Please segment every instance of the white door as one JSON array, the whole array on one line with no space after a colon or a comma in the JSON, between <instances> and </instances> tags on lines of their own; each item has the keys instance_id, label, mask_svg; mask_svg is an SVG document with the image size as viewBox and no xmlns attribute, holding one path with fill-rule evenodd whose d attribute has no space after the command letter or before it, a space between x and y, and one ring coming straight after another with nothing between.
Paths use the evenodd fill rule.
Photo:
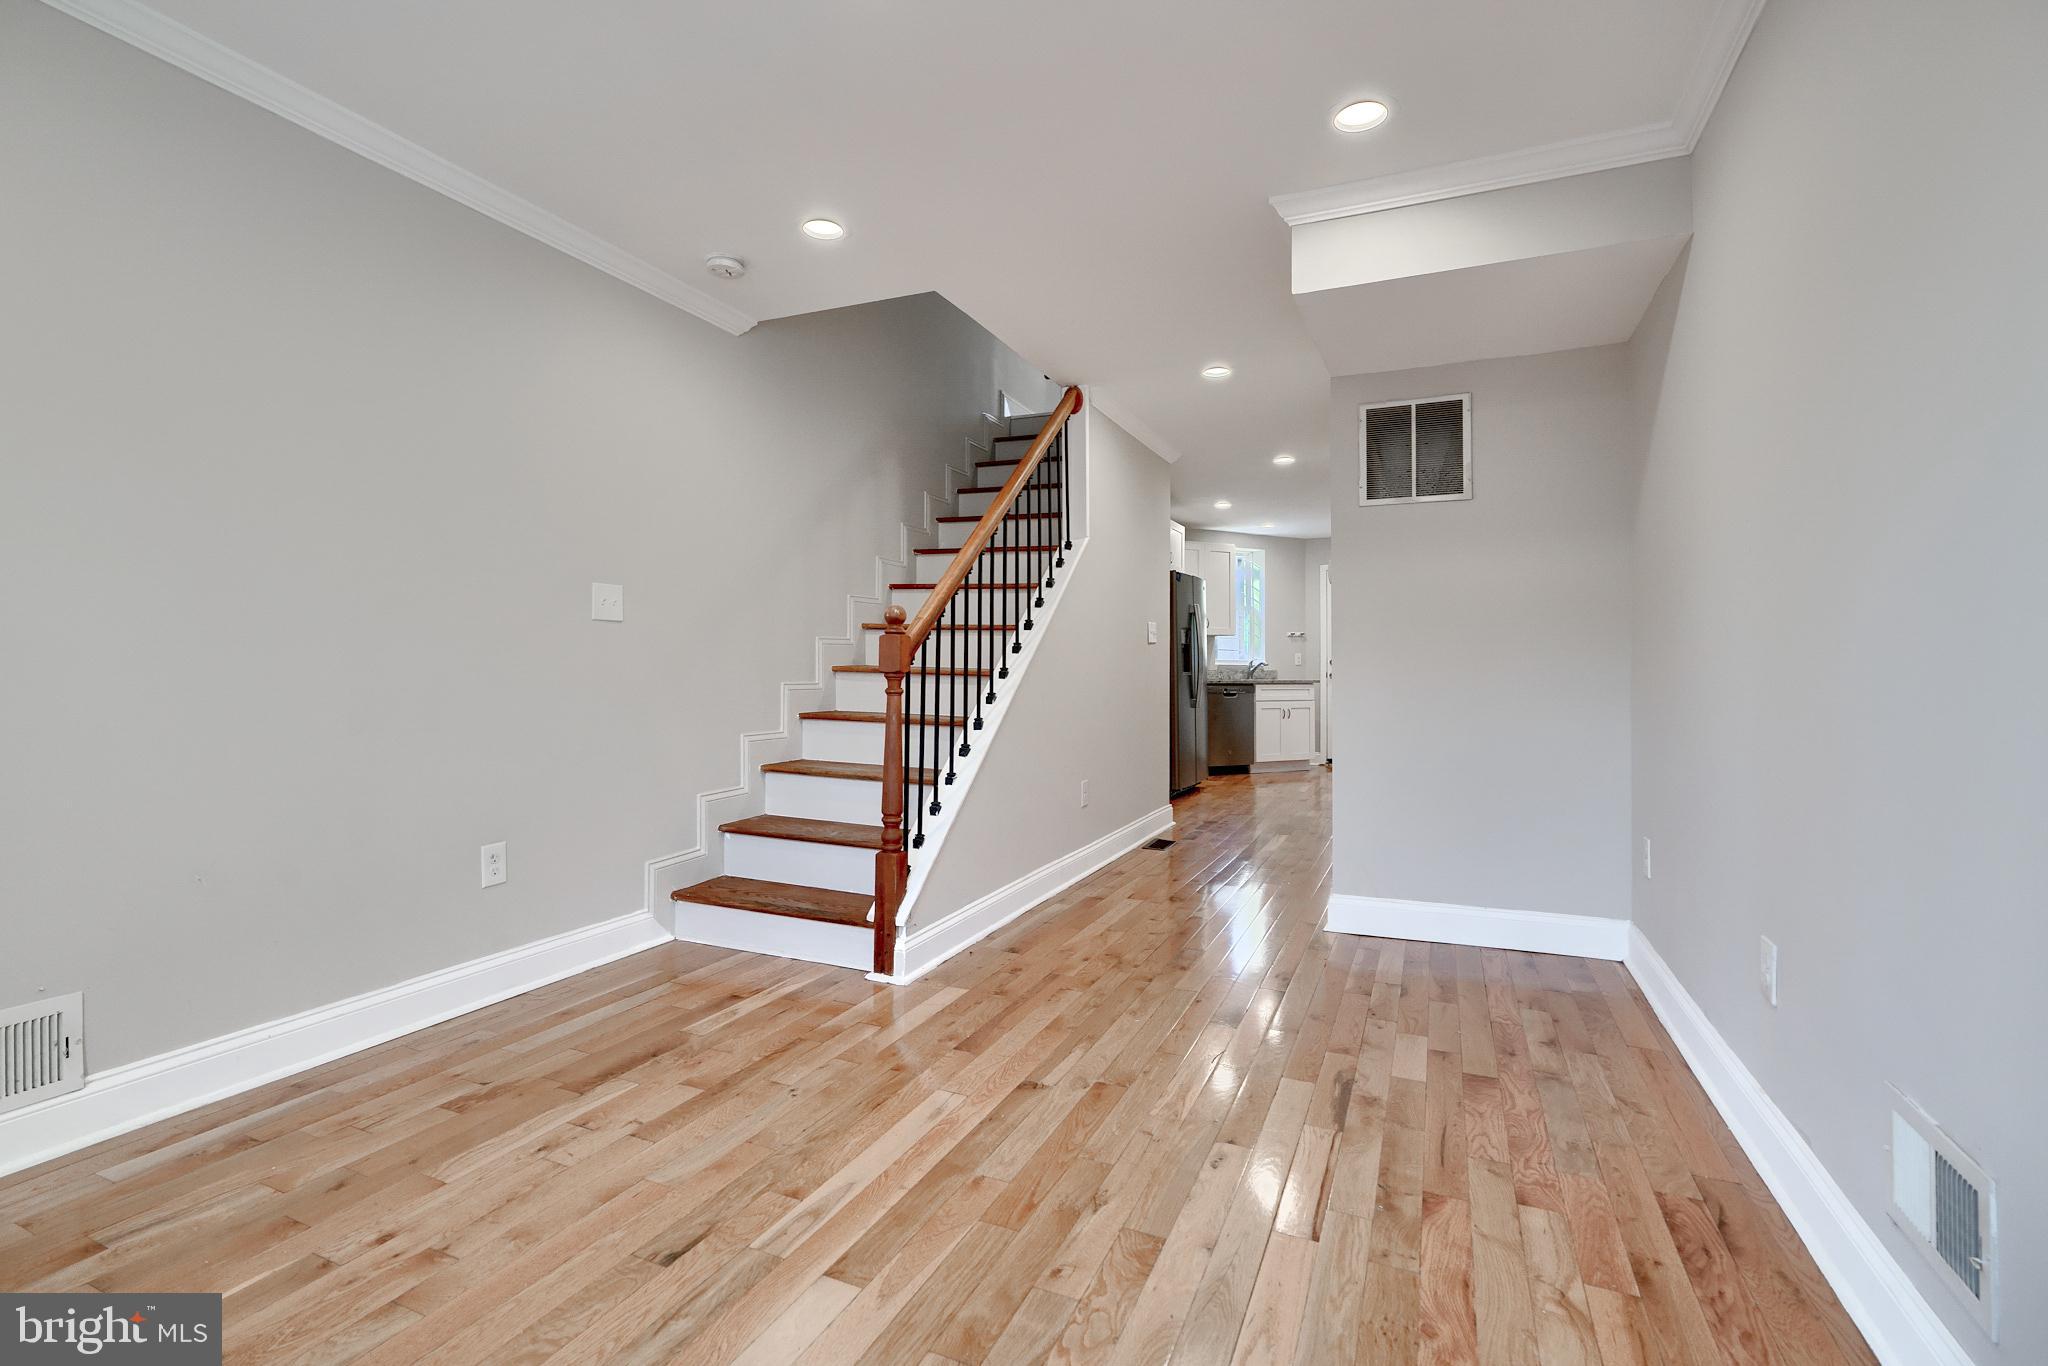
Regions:
<instances>
[{"instance_id":1,"label":"white door","mask_svg":"<svg viewBox=\"0 0 2048 1366\"><path fill-rule=\"evenodd\" d=\"M1333 690L1334 674L1332 640L1331 583L1328 564L1323 564L1320 576L1320 599L1319 674L1322 684L1319 713L1322 736L1321 752L1325 760L1333 759L1332 723L1334 711Z\"/></svg>"}]
</instances>

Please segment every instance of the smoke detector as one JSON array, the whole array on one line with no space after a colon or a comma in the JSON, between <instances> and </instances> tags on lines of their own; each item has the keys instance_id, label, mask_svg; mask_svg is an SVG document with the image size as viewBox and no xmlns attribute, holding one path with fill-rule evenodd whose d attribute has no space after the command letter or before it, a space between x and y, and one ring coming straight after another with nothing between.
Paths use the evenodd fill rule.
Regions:
<instances>
[{"instance_id":1,"label":"smoke detector","mask_svg":"<svg viewBox=\"0 0 2048 1366\"><path fill-rule=\"evenodd\" d=\"M705 264L707 270L713 275L726 280L734 280L742 277L746 271L745 263L736 257L725 255L712 255L707 258Z\"/></svg>"}]
</instances>

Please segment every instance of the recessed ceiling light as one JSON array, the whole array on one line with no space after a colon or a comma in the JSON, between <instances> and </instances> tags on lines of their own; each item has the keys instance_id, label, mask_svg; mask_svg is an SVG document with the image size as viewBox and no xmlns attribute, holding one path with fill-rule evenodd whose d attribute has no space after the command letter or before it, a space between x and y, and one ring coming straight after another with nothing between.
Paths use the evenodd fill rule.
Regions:
<instances>
[{"instance_id":1,"label":"recessed ceiling light","mask_svg":"<svg viewBox=\"0 0 2048 1366\"><path fill-rule=\"evenodd\" d=\"M1272 462L1277 466L1290 466L1296 462L1296 457L1291 454L1282 453L1274 456Z\"/></svg>"},{"instance_id":2,"label":"recessed ceiling light","mask_svg":"<svg viewBox=\"0 0 2048 1366\"><path fill-rule=\"evenodd\" d=\"M1264 529L1270 529L1274 527L1275 523L1269 521L1267 522L1262 522L1260 526Z\"/></svg>"},{"instance_id":3,"label":"recessed ceiling light","mask_svg":"<svg viewBox=\"0 0 2048 1366\"><path fill-rule=\"evenodd\" d=\"M1213 505L1216 510L1226 510L1232 507L1231 501L1226 500L1217 500Z\"/></svg>"},{"instance_id":4,"label":"recessed ceiling light","mask_svg":"<svg viewBox=\"0 0 2048 1366\"><path fill-rule=\"evenodd\" d=\"M1206 380L1217 381L1229 378L1233 373L1231 367L1225 364L1218 363L1202 368L1201 375Z\"/></svg>"},{"instance_id":5,"label":"recessed ceiling light","mask_svg":"<svg viewBox=\"0 0 2048 1366\"><path fill-rule=\"evenodd\" d=\"M825 218L813 218L802 222L802 232L815 239L828 241L841 239L845 234L845 228L837 221Z\"/></svg>"},{"instance_id":6,"label":"recessed ceiling light","mask_svg":"<svg viewBox=\"0 0 2048 1366\"><path fill-rule=\"evenodd\" d=\"M1385 122L1391 113L1389 107L1381 101L1369 99L1350 103L1337 110L1333 117L1333 124L1340 132L1363 132L1374 128Z\"/></svg>"}]
</instances>

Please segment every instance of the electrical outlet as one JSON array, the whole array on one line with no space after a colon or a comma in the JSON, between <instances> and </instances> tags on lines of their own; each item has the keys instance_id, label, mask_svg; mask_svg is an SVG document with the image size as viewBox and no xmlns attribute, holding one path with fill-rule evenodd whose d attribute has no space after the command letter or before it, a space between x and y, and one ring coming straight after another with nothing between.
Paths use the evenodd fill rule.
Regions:
<instances>
[{"instance_id":1,"label":"electrical outlet","mask_svg":"<svg viewBox=\"0 0 2048 1366\"><path fill-rule=\"evenodd\" d=\"M591 588L591 619L595 621L623 621L623 586L612 584L592 583Z\"/></svg>"},{"instance_id":2,"label":"electrical outlet","mask_svg":"<svg viewBox=\"0 0 2048 1366\"><path fill-rule=\"evenodd\" d=\"M1158 627L1156 622L1149 620L1146 624L1146 636L1148 644L1156 644L1158 641Z\"/></svg>"},{"instance_id":3,"label":"electrical outlet","mask_svg":"<svg viewBox=\"0 0 2048 1366\"><path fill-rule=\"evenodd\" d=\"M1643 848L1643 875L1647 881L1653 879L1653 860L1652 841L1650 837L1646 836L1642 840Z\"/></svg>"},{"instance_id":4,"label":"electrical outlet","mask_svg":"<svg viewBox=\"0 0 2048 1366\"><path fill-rule=\"evenodd\" d=\"M1760 937L1760 989L1767 1004L1774 1008L1778 1006L1778 947L1769 937Z\"/></svg>"},{"instance_id":5,"label":"electrical outlet","mask_svg":"<svg viewBox=\"0 0 2048 1366\"><path fill-rule=\"evenodd\" d=\"M506 845L503 841L481 846L481 887L489 887L506 882Z\"/></svg>"},{"instance_id":6,"label":"electrical outlet","mask_svg":"<svg viewBox=\"0 0 2048 1366\"><path fill-rule=\"evenodd\" d=\"M1086 808L1089 804L1089 780L1083 778L1080 783L1079 800L1080 807Z\"/></svg>"}]
</instances>

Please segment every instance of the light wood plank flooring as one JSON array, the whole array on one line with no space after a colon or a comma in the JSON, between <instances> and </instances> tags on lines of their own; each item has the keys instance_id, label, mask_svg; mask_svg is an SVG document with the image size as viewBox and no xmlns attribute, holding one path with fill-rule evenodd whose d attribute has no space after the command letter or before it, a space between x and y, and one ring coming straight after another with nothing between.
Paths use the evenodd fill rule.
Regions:
<instances>
[{"instance_id":1,"label":"light wood plank flooring","mask_svg":"<svg viewBox=\"0 0 2048 1366\"><path fill-rule=\"evenodd\" d=\"M1873 1359L1624 971L1611 963L1328 935L1317 929L1330 869L1327 775L1216 778L1183 804L1174 848L1134 852L910 988L878 988L853 972L682 945L663 947L0 1182L0 1288L225 1291L228 1360L245 1362L1112 1363L1349 1363L1848 1366Z\"/></svg>"}]
</instances>

